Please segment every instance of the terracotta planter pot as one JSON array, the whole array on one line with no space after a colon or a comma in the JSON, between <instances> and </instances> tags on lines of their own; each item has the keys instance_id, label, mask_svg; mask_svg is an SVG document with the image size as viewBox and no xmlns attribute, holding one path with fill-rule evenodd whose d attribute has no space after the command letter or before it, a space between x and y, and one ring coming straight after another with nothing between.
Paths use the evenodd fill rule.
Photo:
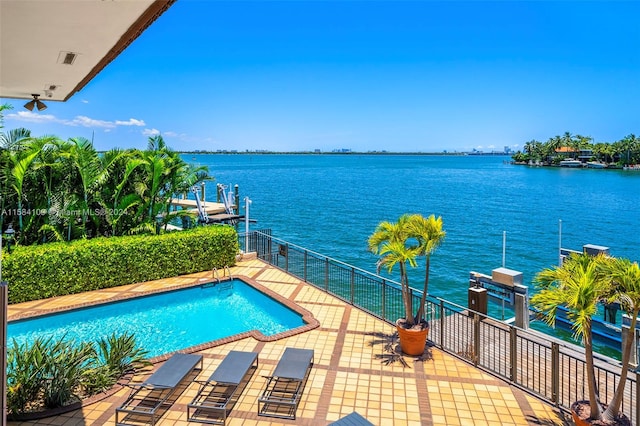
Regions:
<instances>
[{"instance_id":1,"label":"terracotta planter pot","mask_svg":"<svg viewBox=\"0 0 640 426\"><path fill-rule=\"evenodd\" d=\"M594 423L588 418L590 412L589 405L589 401L584 400L574 402L571 406L571 411L572 419L576 426L592 426ZM621 413L612 423L606 423L615 426L630 426L631 424L630 419ZM601 408L606 410L606 405ZM597 422L596 424L601 425L601 422Z\"/></svg>"},{"instance_id":2,"label":"terracotta planter pot","mask_svg":"<svg viewBox=\"0 0 640 426\"><path fill-rule=\"evenodd\" d=\"M588 426L592 423L589 420L583 419L574 411L572 409L571 412L572 418L576 426Z\"/></svg>"},{"instance_id":3,"label":"terracotta planter pot","mask_svg":"<svg viewBox=\"0 0 640 426\"><path fill-rule=\"evenodd\" d=\"M396 323L396 327L398 332L401 350L407 355L419 356L423 354L425 349L429 328L427 322L422 329L407 329L398 324L399 322L404 320L398 320Z\"/></svg>"}]
</instances>

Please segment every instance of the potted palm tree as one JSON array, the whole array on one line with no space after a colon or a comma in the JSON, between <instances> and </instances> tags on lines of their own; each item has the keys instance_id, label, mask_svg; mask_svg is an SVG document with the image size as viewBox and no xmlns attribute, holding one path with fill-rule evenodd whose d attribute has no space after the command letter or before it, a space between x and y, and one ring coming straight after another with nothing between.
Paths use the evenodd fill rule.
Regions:
<instances>
[{"instance_id":1,"label":"potted palm tree","mask_svg":"<svg viewBox=\"0 0 640 426\"><path fill-rule=\"evenodd\" d=\"M425 311L424 307L428 290L430 262L430 256L441 243L446 235L442 228L442 218L432 215L427 218L418 214L404 214L394 223L386 221L379 223L374 232L369 238L368 243L369 250L380 257L377 263L378 271L385 266L390 273L399 264L402 301L406 315L396 321L401 350L408 355L420 355L424 352L429 326L425 318ZM412 292L408 279L407 266L416 267L418 256L425 256L426 262L426 268L424 285L419 308L414 316Z\"/></svg>"},{"instance_id":2,"label":"potted palm tree","mask_svg":"<svg viewBox=\"0 0 640 426\"><path fill-rule=\"evenodd\" d=\"M546 322L553 326L556 319L557 309L560 305L567 309L567 316L573 323L574 337L581 339L585 348L588 400L574 402L571 408L574 421L577 425L586 425L596 422L608 425L629 425L629 419L619 413L628 371L632 339L628 339L622 352L622 365L621 376L612 401L604 411L599 400L594 366L592 328L592 317L597 311L598 303L602 301L618 301L624 310L632 315L631 330L635 328L636 318L640 310L640 270L637 263L632 263L628 260L611 258L604 255L592 256L585 254L574 254L565 260L562 265L539 272L534 279L540 291L531 298L531 304L544 314Z\"/></svg>"},{"instance_id":3,"label":"potted palm tree","mask_svg":"<svg viewBox=\"0 0 640 426\"><path fill-rule=\"evenodd\" d=\"M632 262L628 259L622 258L607 258L603 265L603 272L612 286L612 291L608 299L609 302L618 302L623 310L630 318L630 330L635 330L638 316L640 313L640 267L638 262ZM633 339L629 338L625 340L622 350L622 366L619 383L616 389L613 397L610 403L602 415L603 420L611 422L620 422L620 409L623 399L626 381L629 369L629 362L631 354ZM627 421L626 417L623 421Z\"/></svg>"}]
</instances>

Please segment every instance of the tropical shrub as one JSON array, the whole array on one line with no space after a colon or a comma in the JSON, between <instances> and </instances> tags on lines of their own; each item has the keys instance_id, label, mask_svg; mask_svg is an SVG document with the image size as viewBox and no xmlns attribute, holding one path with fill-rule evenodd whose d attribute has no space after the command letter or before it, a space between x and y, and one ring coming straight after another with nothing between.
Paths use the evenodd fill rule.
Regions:
<instances>
[{"instance_id":1,"label":"tropical shrub","mask_svg":"<svg viewBox=\"0 0 640 426\"><path fill-rule=\"evenodd\" d=\"M19 413L24 412L31 402L37 399L42 390L42 373L47 354L47 348L50 344L50 340L38 339L30 345L26 344L19 344L14 341L12 346L7 350L7 409L9 413Z\"/></svg>"},{"instance_id":2,"label":"tropical shrub","mask_svg":"<svg viewBox=\"0 0 640 426\"><path fill-rule=\"evenodd\" d=\"M43 396L43 402L45 407L50 408L62 407L66 402L71 400L72 395L81 383L83 372L95 360L95 350L92 344L84 342L79 344L66 340L62 340L57 341L49 348L45 358L44 369L42 370Z\"/></svg>"},{"instance_id":3,"label":"tropical shrub","mask_svg":"<svg viewBox=\"0 0 640 426\"><path fill-rule=\"evenodd\" d=\"M32 246L17 246L9 253L3 253L3 277L9 284L9 303L17 303L111 287L169 277L234 265L238 247L237 231L231 226L206 226L183 231L151 236L142 235L91 239Z\"/></svg>"},{"instance_id":4,"label":"tropical shrub","mask_svg":"<svg viewBox=\"0 0 640 426\"><path fill-rule=\"evenodd\" d=\"M96 344L87 342L75 342L63 338L56 340L49 338L37 338L34 342L19 344L14 340L7 353L7 409L10 418L30 411L60 407L68 404L76 399L96 394L113 386L121 376L150 364L145 358L148 352L137 346L133 335L126 335L119 336L113 335L99 340Z\"/></svg>"},{"instance_id":5,"label":"tropical shrub","mask_svg":"<svg viewBox=\"0 0 640 426\"><path fill-rule=\"evenodd\" d=\"M156 217L162 217L165 224L176 216L184 215L186 211L171 211L171 198L187 192L195 185L211 179L207 167L188 164L174 151L167 147L161 136L149 137L147 150L127 149L114 149L101 153L96 150L91 141L84 138L71 138L66 141L54 136L32 137L28 129L17 129L0 133L0 229L5 230L10 223L16 231L16 241L21 245L39 244L55 241L141 233L155 233ZM2 126L2 106L0 106L0 129Z\"/></svg>"},{"instance_id":6,"label":"tropical shrub","mask_svg":"<svg viewBox=\"0 0 640 426\"><path fill-rule=\"evenodd\" d=\"M118 336L114 334L106 338L101 338L97 343L97 358L100 362L100 364L106 367L111 377L118 378L128 373L133 372L150 364L145 358L147 351L136 346L135 335L129 334Z\"/></svg>"}]
</instances>

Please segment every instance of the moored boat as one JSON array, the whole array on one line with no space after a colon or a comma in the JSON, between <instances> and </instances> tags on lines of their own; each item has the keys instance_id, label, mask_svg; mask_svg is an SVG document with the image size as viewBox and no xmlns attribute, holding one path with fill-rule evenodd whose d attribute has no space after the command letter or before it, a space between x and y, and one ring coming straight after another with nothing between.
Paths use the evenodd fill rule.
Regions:
<instances>
[{"instance_id":1,"label":"moored boat","mask_svg":"<svg viewBox=\"0 0 640 426\"><path fill-rule=\"evenodd\" d=\"M594 162L587 162L587 167L590 168L602 169L607 167L606 164L598 162L592 161Z\"/></svg>"},{"instance_id":2,"label":"moored boat","mask_svg":"<svg viewBox=\"0 0 640 426\"><path fill-rule=\"evenodd\" d=\"M581 161L573 159L566 159L568 160L564 160L560 161L559 165L562 167L582 167L583 165L583 163Z\"/></svg>"}]
</instances>

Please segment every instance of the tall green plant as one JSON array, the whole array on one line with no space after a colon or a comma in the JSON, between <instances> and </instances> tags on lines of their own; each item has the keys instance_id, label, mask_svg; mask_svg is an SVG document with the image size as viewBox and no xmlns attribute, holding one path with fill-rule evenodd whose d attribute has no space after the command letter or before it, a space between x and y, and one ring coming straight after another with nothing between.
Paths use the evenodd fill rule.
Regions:
<instances>
[{"instance_id":1,"label":"tall green plant","mask_svg":"<svg viewBox=\"0 0 640 426\"><path fill-rule=\"evenodd\" d=\"M412 295L407 272L407 264L412 267L417 267L416 259L420 252L419 248L415 244L411 244L411 237L409 223L410 219L410 215L406 214L400 217L396 223L385 221L381 222L376 228L373 234L368 238L368 247L371 252L381 257L377 263L377 269L386 268L390 274L396 265L399 265L401 279L400 280L401 284L402 298L405 310L405 320L408 327L412 327L415 323L415 318L413 314L413 304Z\"/></svg>"},{"instance_id":2,"label":"tall green plant","mask_svg":"<svg viewBox=\"0 0 640 426\"><path fill-rule=\"evenodd\" d=\"M630 330L636 330L637 318L640 313L640 268L637 262L632 262L628 259L622 258L608 258L602 265L603 274L605 275L612 285L612 293L607 300L610 302L618 302L626 314L630 316ZM626 381L629 369L629 364L632 348L633 339L629 338L625 340L622 350L622 367L619 381L612 400L603 414L603 419L611 421L617 418L623 400Z\"/></svg>"},{"instance_id":3,"label":"tall green plant","mask_svg":"<svg viewBox=\"0 0 640 426\"><path fill-rule=\"evenodd\" d=\"M8 348L7 379L7 408L10 416L20 415L35 407L55 408L66 405L76 396L89 396L113 386L125 374L151 364L144 358L148 352L137 346L134 336L126 334L118 337L114 334L97 342L77 342L69 339L37 338L31 343L18 344L14 339L12 346Z\"/></svg>"},{"instance_id":4,"label":"tall green plant","mask_svg":"<svg viewBox=\"0 0 640 426\"><path fill-rule=\"evenodd\" d=\"M70 401L72 396L82 382L83 372L92 366L95 359L95 349L92 343L86 342L78 343L68 340L61 339L54 344L49 350L43 373L44 377L43 399L44 405L48 408L55 408L64 406Z\"/></svg>"},{"instance_id":5,"label":"tall green plant","mask_svg":"<svg viewBox=\"0 0 640 426\"><path fill-rule=\"evenodd\" d=\"M592 317L596 313L598 304L610 291L610 283L600 266L606 261L603 254L595 257L585 254L572 254L562 265L539 272L534 279L540 291L531 298L531 304L545 315L545 321L553 326L556 320L558 308L562 306L568 310L567 315L573 324L574 336L582 340L585 350L585 354L588 394L590 410L590 419L601 419L602 411L597 395L597 389L594 366L592 331Z\"/></svg>"},{"instance_id":6,"label":"tall green plant","mask_svg":"<svg viewBox=\"0 0 640 426\"><path fill-rule=\"evenodd\" d=\"M46 339L38 338L30 345L25 343L19 344L14 340L7 352L7 408L9 413L16 414L20 414L24 412L30 402L35 401L41 393L43 385L43 372L45 368L47 353L47 348L50 344L51 339Z\"/></svg>"},{"instance_id":7,"label":"tall green plant","mask_svg":"<svg viewBox=\"0 0 640 426\"><path fill-rule=\"evenodd\" d=\"M432 215L425 217L419 214L412 214L408 220L409 234L417 240L419 256L425 256L425 276L422 295L415 322L420 324L424 319L425 305L428 292L431 254L441 245L447 233L443 229L443 224L442 217L436 217Z\"/></svg>"},{"instance_id":8,"label":"tall green plant","mask_svg":"<svg viewBox=\"0 0 640 426\"><path fill-rule=\"evenodd\" d=\"M121 154L119 152L115 155L107 155L100 157L90 141L85 138L70 138L71 145L70 156L71 160L76 167L81 180L83 198L84 202L82 212L82 223L85 234L86 228L87 217L90 210L89 198L95 191L94 185L99 185L105 182L110 172L111 167Z\"/></svg>"},{"instance_id":9,"label":"tall green plant","mask_svg":"<svg viewBox=\"0 0 640 426\"><path fill-rule=\"evenodd\" d=\"M115 333L106 338L101 338L97 343L97 356L100 363L105 366L114 378L120 377L127 373L131 373L146 366L151 365L146 359L148 351L137 346L135 335L131 334L117 335Z\"/></svg>"}]
</instances>

